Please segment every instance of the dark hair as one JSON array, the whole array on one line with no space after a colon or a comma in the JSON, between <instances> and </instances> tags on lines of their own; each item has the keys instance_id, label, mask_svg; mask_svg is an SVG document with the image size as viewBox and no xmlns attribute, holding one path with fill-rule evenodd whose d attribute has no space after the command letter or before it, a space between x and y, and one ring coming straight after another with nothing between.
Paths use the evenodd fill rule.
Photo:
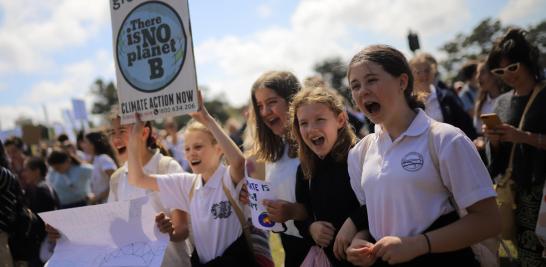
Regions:
<instances>
[{"instance_id":1,"label":"dark hair","mask_svg":"<svg viewBox=\"0 0 546 267\"><path fill-rule=\"evenodd\" d=\"M343 98L335 91L324 86L311 85L298 92L294 97L290 107L291 132L298 144L298 154L305 179L310 179L316 174L315 169L320 161L318 156L304 143L299 127L299 119L297 115L297 110L302 106L308 104L319 103L326 106L337 116L343 113L346 113ZM331 155L336 162L342 162L347 160L348 153L350 149L356 142L356 137L350 125L347 116L345 122L341 128L337 130L338 134L337 138L329 154Z\"/></svg>"},{"instance_id":2,"label":"dark hair","mask_svg":"<svg viewBox=\"0 0 546 267\"><path fill-rule=\"evenodd\" d=\"M47 158L47 162L50 166L64 163L70 160L72 165L80 165L81 161L75 157L71 155L66 151L61 149L54 149L49 155Z\"/></svg>"},{"instance_id":3,"label":"dark hair","mask_svg":"<svg viewBox=\"0 0 546 267\"><path fill-rule=\"evenodd\" d=\"M22 139L16 136L12 136L8 138L7 138L4 144L4 146L8 146L12 145L22 152L24 152L25 145Z\"/></svg>"},{"instance_id":4,"label":"dark hair","mask_svg":"<svg viewBox=\"0 0 546 267\"><path fill-rule=\"evenodd\" d=\"M4 146L1 140L0 141L0 167L5 167L3 168L9 169L9 162L5 151Z\"/></svg>"},{"instance_id":5,"label":"dark hair","mask_svg":"<svg viewBox=\"0 0 546 267\"><path fill-rule=\"evenodd\" d=\"M47 174L47 167L44 160L40 157L36 157L35 156L28 158L25 162L25 166L30 169L33 170L39 170L41 178L44 178Z\"/></svg>"},{"instance_id":6,"label":"dark hair","mask_svg":"<svg viewBox=\"0 0 546 267\"><path fill-rule=\"evenodd\" d=\"M358 52L350 61L347 76L349 77L351 68L350 67L367 61L375 63L379 65L388 73L393 76L398 77L405 73L408 77L408 82L407 87L404 91L404 95L407 103L411 109L420 108L424 108L424 104L417 100L416 96L413 93L413 88L414 78L409 65L404 55L399 51L394 48L387 45L373 45L365 48Z\"/></svg>"},{"instance_id":7,"label":"dark hair","mask_svg":"<svg viewBox=\"0 0 546 267\"><path fill-rule=\"evenodd\" d=\"M255 131L255 134L252 135L254 144L251 149L252 153L255 153L258 160L263 160L271 162L275 162L281 158L284 152L284 142L288 143L289 147L288 155L293 158L297 156L295 142L288 136L283 137L275 135L271 129L267 126L261 117L255 94L258 89L266 88L273 91L287 102L287 106L291 102L292 98L301 88L299 81L291 72L283 71L271 71L263 74L255 81L251 89L251 100L252 108L249 117L247 130Z\"/></svg>"},{"instance_id":8,"label":"dark hair","mask_svg":"<svg viewBox=\"0 0 546 267\"><path fill-rule=\"evenodd\" d=\"M537 47L531 44L525 37L527 32L518 28L509 28L505 35L496 40L489 54L487 62L488 68L492 70L499 67L502 59L506 59L513 63L519 62L521 64L525 65L537 82L544 79L543 70L539 62L540 52Z\"/></svg>"},{"instance_id":9,"label":"dark hair","mask_svg":"<svg viewBox=\"0 0 546 267\"><path fill-rule=\"evenodd\" d=\"M64 134L60 134L57 138L57 140L59 143L63 143L68 140L69 140L68 136L67 135L63 133Z\"/></svg>"},{"instance_id":10,"label":"dark hair","mask_svg":"<svg viewBox=\"0 0 546 267\"><path fill-rule=\"evenodd\" d=\"M474 77L475 77L477 73L477 69L478 63L475 61L472 61L465 63L460 70L458 77L464 82L466 82L470 80Z\"/></svg>"},{"instance_id":11,"label":"dark hair","mask_svg":"<svg viewBox=\"0 0 546 267\"><path fill-rule=\"evenodd\" d=\"M91 132L87 134L86 133L85 137L93 146L95 155L105 154L109 156L115 162L116 166L119 166L114 150L108 139L108 137L102 132Z\"/></svg>"}]
</instances>

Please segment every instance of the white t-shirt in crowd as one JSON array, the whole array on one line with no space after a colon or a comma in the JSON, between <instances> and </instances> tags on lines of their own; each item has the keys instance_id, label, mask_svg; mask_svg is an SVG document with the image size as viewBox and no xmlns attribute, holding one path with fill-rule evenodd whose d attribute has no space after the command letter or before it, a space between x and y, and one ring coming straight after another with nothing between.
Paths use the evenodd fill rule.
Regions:
<instances>
[{"instance_id":1,"label":"white t-shirt in crowd","mask_svg":"<svg viewBox=\"0 0 546 267\"><path fill-rule=\"evenodd\" d=\"M105 171L109 170L116 171L117 167L113 159L108 156L109 155L104 154L100 154L95 156L92 163L93 167L93 171L91 181L91 191L96 195L100 194L108 190L109 186L109 175Z\"/></svg>"},{"instance_id":2,"label":"white t-shirt in crowd","mask_svg":"<svg viewBox=\"0 0 546 267\"><path fill-rule=\"evenodd\" d=\"M444 120L440 105L440 103L437 97L436 87L434 85L430 85L430 94L427 99L425 105L425 111L428 116L439 122L443 122Z\"/></svg>"},{"instance_id":3,"label":"white t-shirt in crowd","mask_svg":"<svg viewBox=\"0 0 546 267\"><path fill-rule=\"evenodd\" d=\"M185 170L189 170L190 168L189 163L186 159L185 157L184 142L184 138L183 134L179 133L177 133L177 144L173 143L173 139L172 136L167 136L165 140L164 141L164 145L172 154L173 158L175 158L183 168Z\"/></svg>"},{"instance_id":4,"label":"white t-shirt in crowd","mask_svg":"<svg viewBox=\"0 0 546 267\"><path fill-rule=\"evenodd\" d=\"M438 176L428 148L429 129L432 119L419 109L418 114L406 131L393 141L388 134L377 124L376 133L367 136L352 149L348 158L348 168L351 179L351 184L360 202L367 205L370 231L376 240L386 236L413 236L421 233L441 216L454 210L449 201L450 191L460 209L464 209L483 199L496 196L490 177L473 144L462 131L448 124L438 123L433 141L437 150L441 178ZM364 151L364 139L370 139L368 150ZM365 153L363 167L359 167L363 153Z\"/></svg>"},{"instance_id":5,"label":"white t-shirt in crowd","mask_svg":"<svg viewBox=\"0 0 546 267\"><path fill-rule=\"evenodd\" d=\"M154 206L156 212L165 212L166 214L170 214L170 209L166 209L162 204L159 197L159 193L149 190L136 187L129 184L128 180L128 176L127 162L120 168L123 168L122 173L120 175L116 192L113 192L111 187L108 198L108 202L122 201L135 199L146 196L150 197ZM174 265L191 266L189 256L191 253L191 245L188 238L185 242L169 242L164 256L164 260L161 266L164 267L169 267ZM144 166L144 172L148 174L155 174L159 172L159 163L161 158L165 157L157 149L155 153L152 157ZM184 172L180 165L172 158L167 165L167 173L177 173ZM150 218L152 221L154 218Z\"/></svg>"},{"instance_id":6,"label":"white t-shirt in crowd","mask_svg":"<svg viewBox=\"0 0 546 267\"><path fill-rule=\"evenodd\" d=\"M483 105L481 109L481 114L493 113L494 112L494 108L496 101L497 98L493 99L488 94L486 98L484 101ZM474 125L478 134L482 134L482 122L480 118L476 114L473 119Z\"/></svg>"},{"instance_id":7,"label":"white t-shirt in crowd","mask_svg":"<svg viewBox=\"0 0 546 267\"><path fill-rule=\"evenodd\" d=\"M244 182L241 182L235 187L229 172L229 167L220 165L204 186L200 175L187 173L182 173L162 175L156 175L161 200L165 207L169 209L177 208L185 211L190 214L191 222L191 227L194 241L201 263L206 263L223 254L228 247L241 236L242 232L241 224L222 187L222 179L229 190L234 200L238 202L238 197L242 186ZM195 179L197 179L191 203L189 197L192 185Z\"/></svg>"},{"instance_id":8,"label":"white t-shirt in crowd","mask_svg":"<svg viewBox=\"0 0 546 267\"><path fill-rule=\"evenodd\" d=\"M299 158L290 158L288 155L288 145L285 144L283 156L277 162L267 162L265 165L265 180L271 184L278 199L284 200L290 202L296 202L295 190L297 169L300 164ZM286 234L302 238L298 230L295 226L293 219L285 222L287 229Z\"/></svg>"}]
</instances>

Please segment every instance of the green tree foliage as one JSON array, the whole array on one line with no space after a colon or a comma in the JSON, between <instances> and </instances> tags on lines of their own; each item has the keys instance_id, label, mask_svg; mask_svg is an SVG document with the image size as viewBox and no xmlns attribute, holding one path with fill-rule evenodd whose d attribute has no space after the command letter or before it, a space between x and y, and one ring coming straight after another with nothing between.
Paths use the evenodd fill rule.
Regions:
<instances>
[{"instance_id":1,"label":"green tree foliage","mask_svg":"<svg viewBox=\"0 0 546 267\"><path fill-rule=\"evenodd\" d=\"M336 90L351 104L352 99L351 95L344 82L346 78L347 70L347 63L343 61L340 57L331 57L333 58L328 58L314 65L314 71L320 74L324 80Z\"/></svg>"},{"instance_id":2,"label":"green tree foliage","mask_svg":"<svg viewBox=\"0 0 546 267\"><path fill-rule=\"evenodd\" d=\"M91 91L95 97L96 101L94 102L91 110L92 114L100 114L104 115L109 113L113 105L118 103L117 93L116 88L112 81L105 83L102 79L98 78L91 86Z\"/></svg>"},{"instance_id":3,"label":"green tree foliage","mask_svg":"<svg viewBox=\"0 0 546 267\"><path fill-rule=\"evenodd\" d=\"M492 47L496 39L502 36L510 26L504 26L498 19L487 18L479 23L469 34L460 33L440 47L440 51L446 52L447 58L439 63L447 71L448 77L453 77L459 69L466 61L480 59L486 56ZM530 26L526 29L528 32L527 36L528 40L541 49L540 61L544 67L546 62L546 20L534 26Z\"/></svg>"}]
</instances>

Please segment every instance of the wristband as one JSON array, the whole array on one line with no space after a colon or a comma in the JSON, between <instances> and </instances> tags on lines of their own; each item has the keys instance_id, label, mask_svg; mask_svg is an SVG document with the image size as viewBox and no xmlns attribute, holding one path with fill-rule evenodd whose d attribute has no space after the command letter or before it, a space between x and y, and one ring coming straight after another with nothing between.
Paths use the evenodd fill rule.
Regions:
<instances>
[{"instance_id":1,"label":"wristband","mask_svg":"<svg viewBox=\"0 0 546 267\"><path fill-rule=\"evenodd\" d=\"M428 250L427 249L427 254L430 254L431 252L431 245L430 240L427 234L425 232L423 235L425 238L427 244Z\"/></svg>"}]
</instances>

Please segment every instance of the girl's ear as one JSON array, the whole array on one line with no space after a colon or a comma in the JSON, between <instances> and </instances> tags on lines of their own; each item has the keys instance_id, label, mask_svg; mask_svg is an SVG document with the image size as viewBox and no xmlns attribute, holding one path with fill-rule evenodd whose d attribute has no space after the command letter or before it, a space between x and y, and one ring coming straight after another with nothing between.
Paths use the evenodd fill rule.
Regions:
<instances>
[{"instance_id":1,"label":"girl's ear","mask_svg":"<svg viewBox=\"0 0 546 267\"><path fill-rule=\"evenodd\" d=\"M400 80L400 86L402 93L407 89L408 85L409 77L406 73L402 73L399 78Z\"/></svg>"},{"instance_id":2,"label":"girl's ear","mask_svg":"<svg viewBox=\"0 0 546 267\"><path fill-rule=\"evenodd\" d=\"M336 120L337 124L337 126L338 130L344 127L346 123L348 116L347 112L345 111L338 113Z\"/></svg>"},{"instance_id":3,"label":"girl's ear","mask_svg":"<svg viewBox=\"0 0 546 267\"><path fill-rule=\"evenodd\" d=\"M148 127L144 127L142 132L141 135L142 140L146 141L150 133L150 128Z\"/></svg>"}]
</instances>

